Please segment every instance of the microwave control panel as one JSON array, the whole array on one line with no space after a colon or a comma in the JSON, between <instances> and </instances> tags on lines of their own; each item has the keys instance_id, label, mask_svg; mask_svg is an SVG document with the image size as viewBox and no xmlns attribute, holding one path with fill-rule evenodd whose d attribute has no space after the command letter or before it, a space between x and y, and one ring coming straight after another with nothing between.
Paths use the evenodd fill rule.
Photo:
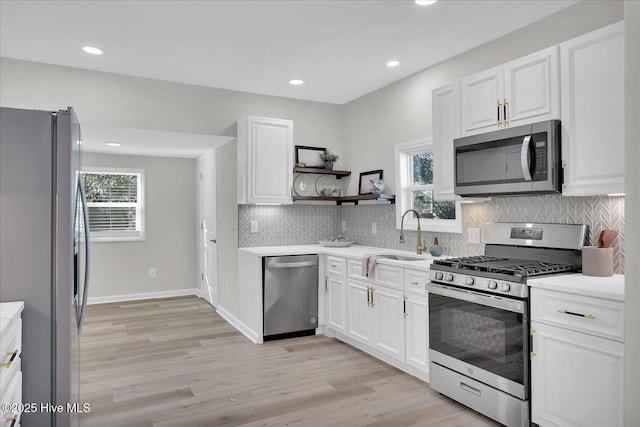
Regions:
<instances>
[{"instance_id":1,"label":"microwave control panel","mask_svg":"<svg viewBox=\"0 0 640 427\"><path fill-rule=\"evenodd\" d=\"M548 176L548 161L547 144L546 139L541 139L543 140L534 141L534 151L535 155L534 159L534 169L532 175L532 181L543 181L547 180Z\"/></svg>"}]
</instances>

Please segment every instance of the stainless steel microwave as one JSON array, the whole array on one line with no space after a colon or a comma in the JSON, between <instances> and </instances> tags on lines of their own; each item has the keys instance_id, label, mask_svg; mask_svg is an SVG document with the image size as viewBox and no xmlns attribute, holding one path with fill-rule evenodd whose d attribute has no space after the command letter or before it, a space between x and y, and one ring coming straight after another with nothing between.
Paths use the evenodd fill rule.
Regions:
<instances>
[{"instance_id":1,"label":"stainless steel microwave","mask_svg":"<svg viewBox=\"0 0 640 427\"><path fill-rule=\"evenodd\" d=\"M515 195L561 193L562 179L560 133L560 120L550 120L496 131L487 133L454 139L455 161L455 194L462 196L476 196Z\"/></svg>"}]
</instances>

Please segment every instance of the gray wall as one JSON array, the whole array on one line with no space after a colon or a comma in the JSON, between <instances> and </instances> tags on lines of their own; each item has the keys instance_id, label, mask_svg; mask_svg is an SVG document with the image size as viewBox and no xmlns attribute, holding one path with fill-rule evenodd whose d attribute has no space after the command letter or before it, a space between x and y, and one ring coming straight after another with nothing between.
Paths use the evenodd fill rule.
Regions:
<instances>
[{"instance_id":1,"label":"gray wall","mask_svg":"<svg viewBox=\"0 0 640 427\"><path fill-rule=\"evenodd\" d=\"M230 312L235 314L239 313L238 272L237 250L238 246L238 206L236 202L236 187L237 177L235 171L231 174L227 173L228 165L234 165L237 161L237 147L234 141L216 149L216 180L218 184L216 191L216 199L218 230L217 242L218 258L218 304Z\"/></svg>"},{"instance_id":2,"label":"gray wall","mask_svg":"<svg viewBox=\"0 0 640 427\"><path fill-rule=\"evenodd\" d=\"M81 122L113 126L215 135L236 136L236 120L248 114L289 119L294 120L295 144L300 145L325 146L341 152L341 109L338 105L298 100L154 80L23 61L0 57L0 105L7 107L56 110L68 106L73 106Z\"/></svg>"},{"instance_id":3,"label":"gray wall","mask_svg":"<svg viewBox=\"0 0 640 427\"><path fill-rule=\"evenodd\" d=\"M196 205L196 163L194 159L115 155L91 153L84 153L83 158L84 166L145 169L145 224L146 236L144 241L116 242L97 242L92 245L92 253L90 298L115 297L132 294L172 291L198 288L197 228L198 224ZM157 278L149 278L147 270L152 267L157 269Z\"/></svg>"},{"instance_id":4,"label":"gray wall","mask_svg":"<svg viewBox=\"0 0 640 427\"><path fill-rule=\"evenodd\" d=\"M0 105L6 107L52 110L73 106L81 122L113 126L203 134L236 136L236 120L250 114L294 120L294 144L327 147L338 153L342 152L341 107L337 105L231 91L43 64L4 58L0 58ZM224 261L219 264L221 290L228 281L232 289L235 283L237 249L224 251ZM235 188L235 142L233 147L226 147L226 162L218 162L218 182L224 182ZM95 286L89 296L99 296L138 293L139 287L119 278L117 288L105 288L98 294ZM105 263L118 251L117 244L100 243L94 257L95 263L101 263L100 258L105 256ZM139 271L147 272L149 260L132 253L129 262L137 278L147 280L138 275ZM224 215L237 217L235 195L221 208ZM97 264L92 275L106 274L108 267ZM189 280L180 286L199 287L199 282ZM225 303L225 292L219 292L220 302ZM230 289L229 296L235 291ZM193 221L198 224L195 215Z\"/></svg>"}]
</instances>

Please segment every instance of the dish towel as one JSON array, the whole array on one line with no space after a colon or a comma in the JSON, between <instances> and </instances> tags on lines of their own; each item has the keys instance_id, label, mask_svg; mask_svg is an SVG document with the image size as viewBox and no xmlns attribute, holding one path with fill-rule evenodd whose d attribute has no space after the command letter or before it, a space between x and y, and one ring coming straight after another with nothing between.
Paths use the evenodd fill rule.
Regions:
<instances>
[{"instance_id":1,"label":"dish towel","mask_svg":"<svg viewBox=\"0 0 640 427\"><path fill-rule=\"evenodd\" d=\"M361 275L365 277L370 277L372 274L376 264L378 257L374 256L364 256L362 260L362 271Z\"/></svg>"}]
</instances>

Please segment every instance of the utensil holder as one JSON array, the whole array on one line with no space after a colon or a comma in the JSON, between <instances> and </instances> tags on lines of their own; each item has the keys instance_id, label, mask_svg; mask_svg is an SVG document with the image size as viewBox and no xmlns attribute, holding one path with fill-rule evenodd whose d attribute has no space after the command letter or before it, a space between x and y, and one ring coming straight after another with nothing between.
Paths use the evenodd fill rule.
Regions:
<instances>
[{"instance_id":1,"label":"utensil holder","mask_svg":"<svg viewBox=\"0 0 640 427\"><path fill-rule=\"evenodd\" d=\"M599 248L595 246L584 246L582 249L582 272L584 275L593 276L605 277L613 275L613 248Z\"/></svg>"}]
</instances>

